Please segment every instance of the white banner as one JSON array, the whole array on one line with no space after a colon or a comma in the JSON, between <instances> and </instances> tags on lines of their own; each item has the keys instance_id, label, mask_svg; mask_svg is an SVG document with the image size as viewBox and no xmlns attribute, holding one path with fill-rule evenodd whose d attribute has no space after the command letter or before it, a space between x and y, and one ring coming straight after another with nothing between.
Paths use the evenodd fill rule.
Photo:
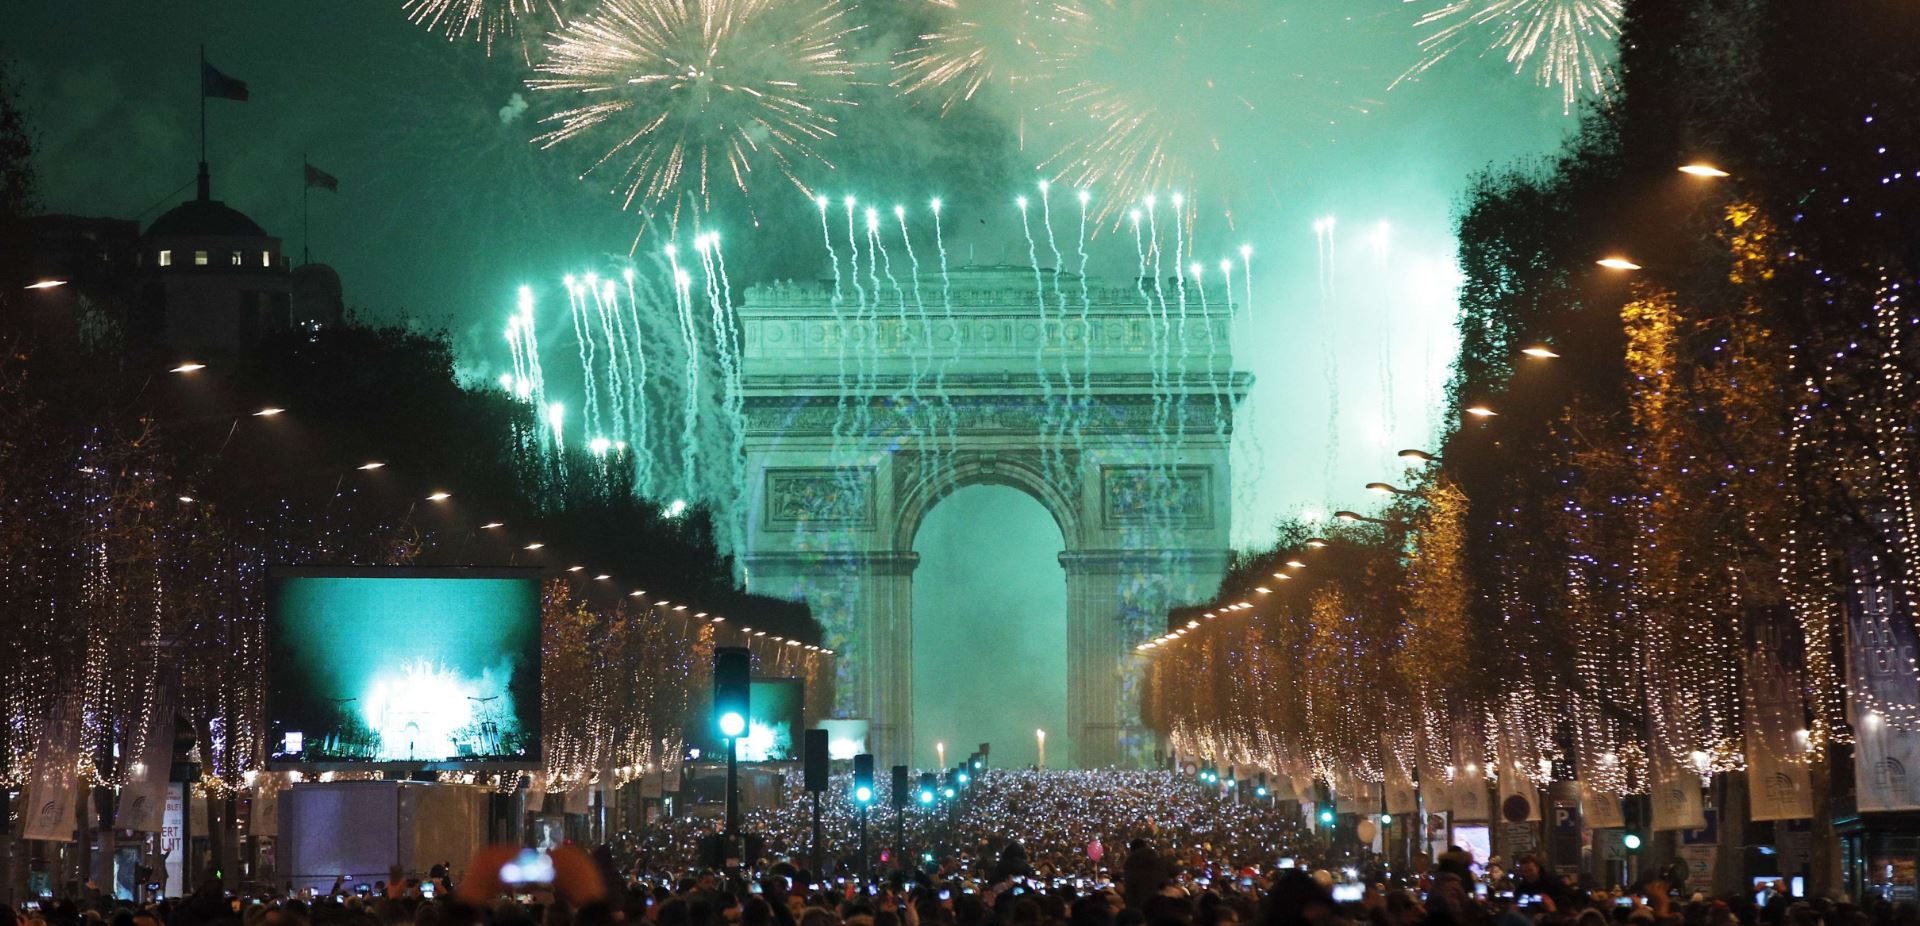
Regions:
<instances>
[{"instance_id":1,"label":"white banner","mask_svg":"<svg viewBox=\"0 0 1920 926\"><path fill-rule=\"evenodd\" d=\"M1295 795L1295 799L1304 803L1311 803L1316 801L1318 796L1311 773L1300 773L1290 777L1291 785Z\"/></svg>"},{"instance_id":2,"label":"white banner","mask_svg":"<svg viewBox=\"0 0 1920 926\"><path fill-rule=\"evenodd\" d=\"M1396 815L1409 815L1419 812L1419 793L1411 777L1402 770L1392 771L1386 784L1385 801L1386 812Z\"/></svg>"},{"instance_id":3,"label":"white banner","mask_svg":"<svg viewBox=\"0 0 1920 926\"><path fill-rule=\"evenodd\" d=\"M1484 768L1481 764L1484 759L1477 740L1463 735L1456 738L1455 753L1455 768L1451 790L1451 804L1454 822L1486 823L1491 821L1490 801Z\"/></svg>"},{"instance_id":4,"label":"white banner","mask_svg":"<svg viewBox=\"0 0 1920 926\"><path fill-rule=\"evenodd\" d=\"M174 685L159 683L155 695L155 703L145 725L144 738L129 772L127 784L121 788L114 824L116 829L160 833L164 824L164 813L174 749L177 697Z\"/></svg>"},{"instance_id":5,"label":"white banner","mask_svg":"<svg viewBox=\"0 0 1920 926\"><path fill-rule=\"evenodd\" d=\"M1385 812L1400 815L1415 813L1418 809L1418 797L1410 770L1411 756L1403 757L1397 749L1390 735L1383 733L1381 737L1382 764L1384 771L1383 787Z\"/></svg>"},{"instance_id":6,"label":"white banner","mask_svg":"<svg viewBox=\"0 0 1920 926\"><path fill-rule=\"evenodd\" d=\"M1920 673L1914 673L1915 635L1912 623L1895 605L1892 592L1884 586L1859 587L1848 610L1847 669L1849 680L1849 719L1856 736L1855 777L1859 812L1884 812L1920 809L1920 746L1920 732L1898 729L1899 718L1889 719L1887 709L1909 710L1920 701Z\"/></svg>"},{"instance_id":7,"label":"white banner","mask_svg":"<svg viewBox=\"0 0 1920 926\"><path fill-rule=\"evenodd\" d=\"M1863 812L1890 812L1920 808L1920 761L1920 734L1895 730L1883 722L1866 721L1855 724L1856 745L1855 766L1858 811Z\"/></svg>"},{"instance_id":8,"label":"white banner","mask_svg":"<svg viewBox=\"0 0 1920 926\"><path fill-rule=\"evenodd\" d=\"M249 832L253 837L278 837L278 830L280 797L284 789L290 786L285 773L261 773L255 777L248 824Z\"/></svg>"},{"instance_id":9,"label":"white banner","mask_svg":"<svg viewBox=\"0 0 1920 926\"><path fill-rule=\"evenodd\" d=\"M76 806L81 791L77 765L81 732L80 699L63 697L56 700L40 732L34 758L34 767L23 796L23 839L73 843L76 837Z\"/></svg>"},{"instance_id":10,"label":"white banner","mask_svg":"<svg viewBox=\"0 0 1920 926\"><path fill-rule=\"evenodd\" d=\"M1702 829L1706 826L1703 811L1701 777L1698 771L1680 764L1655 749L1650 762L1652 823L1653 830Z\"/></svg>"},{"instance_id":11,"label":"white banner","mask_svg":"<svg viewBox=\"0 0 1920 926\"><path fill-rule=\"evenodd\" d=\"M1604 829L1621 828L1625 826L1622 802L1620 796L1595 790L1590 782L1580 782L1582 820L1588 829Z\"/></svg>"},{"instance_id":12,"label":"white banner","mask_svg":"<svg viewBox=\"0 0 1920 926\"><path fill-rule=\"evenodd\" d=\"M1420 709L1421 719L1415 725L1415 767L1418 773L1418 788L1424 811L1429 814L1450 812L1452 807L1451 798L1451 777L1447 763L1435 764L1434 753L1439 750L1451 753L1451 745L1445 743L1435 744L1430 733L1433 727L1433 708L1423 705Z\"/></svg>"},{"instance_id":13,"label":"white banner","mask_svg":"<svg viewBox=\"0 0 1920 926\"><path fill-rule=\"evenodd\" d=\"M1520 768L1510 764L1501 769L1498 777L1499 809L1501 819L1510 822L1536 822L1542 819L1539 795L1539 790Z\"/></svg>"},{"instance_id":14,"label":"white banner","mask_svg":"<svg viewBox=\"0 0 1920 926\"><path fill-rule=\"evenodd\" d=\"M1745 703L1747 720L1744 745L1748 768L1750 819L1757 821L1812 818L1813 814L1812 786L1804 728L1805 705L1783 667L1771 652L1757 647L1746 659Z\"/></svg>"}]
</instances>

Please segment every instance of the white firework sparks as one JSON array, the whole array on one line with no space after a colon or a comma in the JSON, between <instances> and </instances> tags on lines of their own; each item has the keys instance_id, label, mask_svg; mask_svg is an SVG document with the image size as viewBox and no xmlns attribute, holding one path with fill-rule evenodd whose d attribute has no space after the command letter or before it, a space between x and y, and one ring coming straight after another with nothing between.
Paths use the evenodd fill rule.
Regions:
<instances>
[{"instance_id":1,"label":"white firework sparks","mask_svg":"<svg viewBox=\"0 0 1920 926\"><path fill-rule=\"evenodd\" d=\"M841 0L606 0L590 15L553 34L529 87L540 92L577 94L587 102L542 119L554 127L534 140L544 147L597 140L603 151L589 172L611 164L623 172L616 189L626 207L688 204L709 210L716 178L749 195L756 170L775 171L805 190L794 169L800 161L824 161L814 144L833 135L833 107L852 104L845 94L852 73L842 40L851 32Z\"/></svg>"},{"instance_id":2,"label":"white firework sparks","mask_svg":"<svg viewBox=\"0 0 1920 926\"><path fill-rule=\"evenodd\" d=\"M1420 42L1425 57L1399 80L1416 77L1461 49L1480 45L1480 54L1499 52L1520 73L1530 69L1539 85L1559 89L1565 110L1570 111L1582 92L1605 98L1613 92L1615 83L1614 58L1624 0L1447 0L1420 17L1418 27L1432 30Z\"/></svg>"}]
</instances>

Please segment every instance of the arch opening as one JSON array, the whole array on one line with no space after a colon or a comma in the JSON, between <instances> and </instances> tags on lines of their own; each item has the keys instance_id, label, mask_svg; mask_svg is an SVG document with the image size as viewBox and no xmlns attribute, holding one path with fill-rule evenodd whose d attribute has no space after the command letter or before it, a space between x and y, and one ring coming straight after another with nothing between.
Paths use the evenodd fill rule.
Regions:
<instances>
[{"instance_id":1,"label":"arch opening","mask_svg":"<svg viewBox=\"0 0 1920 926\"><path fill-rule=\"evenodd\" d=\"M937 761L935 742L945 742L947 765L955 765L983 742L993 743L992 763L1000 768L1031 765L1038 759L1037 729L1045 729L1048 767L1066 767L1073 748L1068 722L1067 588L1058 555L1066 548L1062 529L1045 506L1027 492L1002 484L977 484L957 488L932 505L912 536L913 550L921 557L912 581L912 754L917 767L933 767Z\"/></svg>"}]
</instances>

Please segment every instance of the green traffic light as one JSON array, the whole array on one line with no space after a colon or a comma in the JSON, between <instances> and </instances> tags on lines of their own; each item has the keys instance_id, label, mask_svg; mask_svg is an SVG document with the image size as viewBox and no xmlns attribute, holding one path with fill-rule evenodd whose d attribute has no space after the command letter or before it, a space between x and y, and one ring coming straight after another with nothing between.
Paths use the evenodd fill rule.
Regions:
<instances>
[{"instance_id":1,"label":"green traffic light","mask_svg":"<svg viewBox=\"0 0 1920 926\"><path fill-rule=\"evenodd\" d=\"M857 802L863 804L870 803L873 799L873 791L870 787L861 786L855 790L855 798Z\"/></svg>"},{"instance_id":2,"label":"green traffic light","mask_svg":"<svg viewBox=\"0 0 1920 926\"><path fill-rule=\"evenodd\" d=\"M1637 852L1643 847L1643 841L1641 836L1636 833L1628 833L1623 836L1623 843L1628 852Z\"/></svg>"},{"instance_id":3,"label":"green traffic light","mask_svg":"<svg viewBox=\"0 0 1920 926\"><path fill-rule=\"evenodd\" d=\"M1331 826L1335 820L1335 813L1331 810L1322 810L1319 814L1319 819L1323 825Z\"/></svg>"},{"instance_id":4,"label":"green traffic light","mask_svg":"<svg viewBox=\"0 0 1920 926\"><path fill-rule=\"evenodd\" d=\"M1380 816L1380 823L1384 826L1393 824L1393 816L1389 813L1382 813Z\"/></svg>"}]
</instances>

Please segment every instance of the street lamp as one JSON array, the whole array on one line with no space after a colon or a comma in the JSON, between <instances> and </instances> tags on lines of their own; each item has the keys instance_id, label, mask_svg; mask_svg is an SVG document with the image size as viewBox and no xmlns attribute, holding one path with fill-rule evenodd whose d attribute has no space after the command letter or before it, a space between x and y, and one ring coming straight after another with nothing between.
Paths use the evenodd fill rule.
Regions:
<instances>
[{"instance_id":1,"label":"street lamp","mask_svg":"<svg viewBox=\"0 0 1920 926\"><path fill-rule=\"evenodd\" d=\"M1417 449L1409 449L1400 450L1397 455L1401 459L1411 462L1427 463L1428 464L1440 462L1440 458L1436 455Z\"/></svg>"},{"instance_id":2,"label":"street lamp","mask_svg":"<svg viewBox=\"0 0 1920 926\"><path fill-rule=\"evenodd\" d=\"M1543 345L1537 345L1522 349L1521 353L1536 359L1556 359L1561 356L1550 348Z\"/></svg>"},{"instance_id":3,"label":"street lamp","mask_svg":"<svg viewBox=\"0 0 1920 926\"><path fill-rule=\"evenodd\" d=\"M1481 418L1487 418L1497 416L1498 412L1483 404L1478 404L1462 409L1467 414Z\"/></svg>"},{"instance_id":4,"label":"street lamp","mask_svg":"<svg viewBox=\"0 0 1920 926\"><path fill-rule=\"evenodd\" d=\"M1310 549L1321 549L1330 545L1330 542L1324 538L1316 537L1310 537L1303 544Z\"/></svg>"},{"instance_id":5,"label":"street lamp","mask_svg":"<svg viewBox=\"0 0 1920 926\"><path fill-rule=\"evenodd\" d=\"M59 279L43 279L30 284L25 287L26 290L42 290L51 289L67 285L68 281Z\"/></svg>"},{"instance_id":6,"label":"street lamp","mask_svg":"<svg viewBox=\"0 0 1920 926\"><path fill-rule=\"evenodd\" d=\"M1362 522L1391 526L1399 526L1399 522L1366 516L1353 511L1341 510L1334 513L1335 518L1349 523Z\"/></svg>"},{"instance_id":7,"label":"street lamp","mask_svg":"<svg viewBox=\"0 0 1920 926\"><path fill-rule=\"evenodd\" d=\"M1420 492L1402 489L1383 482L1370 482L1364 488L1377 494L1384 495L1418 496Z\"/></svg>"},{"instance_id":8,"label":"street lamp","mask_svg":"<svg viewBox=\"0 0 1920 926\"><path fill-rule=\"evenodd\" d=\"M1630 271L1642 269L1641 265L1618 255L1601 258L1595 262L1600 266L1613 270Z\"/></svg>"},{"instance_id":9,"label":"street lamp","mask_svg":"<svg viewBox=\"0 0 1920 926\"><path fill-rule=\"evenodd\" d=\"M1703 162L1694 162L1678 167L1680 172L1696 177L1705 178L1723 178L1730 177L1729 173L1709 163Z\"/></svg>"}]
</instances>

